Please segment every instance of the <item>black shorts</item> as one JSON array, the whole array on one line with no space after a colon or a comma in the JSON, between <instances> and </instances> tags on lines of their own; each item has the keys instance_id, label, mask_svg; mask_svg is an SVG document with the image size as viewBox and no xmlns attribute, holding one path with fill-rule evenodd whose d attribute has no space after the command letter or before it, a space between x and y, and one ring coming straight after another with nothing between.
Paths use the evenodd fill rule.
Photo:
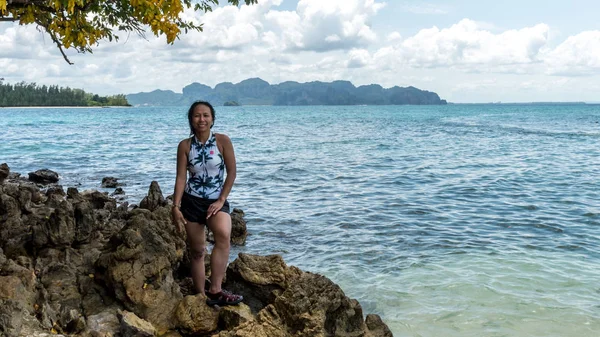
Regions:
<instances>
[{"instance_id":1,"label":"black shorts","mask_svg":"<svg viewBox=\"0 0 600 337\"><path fill-rule=\"evenodd\" d=\"M207 211L209 206L218 199L206 199L194 196L184 192L182 197L181 204L181 211L186 220L202 224L206 224ZM220 210L229 214L230 210L229 202L226 200L223 206Z\"/></svg>"}]
</instances>

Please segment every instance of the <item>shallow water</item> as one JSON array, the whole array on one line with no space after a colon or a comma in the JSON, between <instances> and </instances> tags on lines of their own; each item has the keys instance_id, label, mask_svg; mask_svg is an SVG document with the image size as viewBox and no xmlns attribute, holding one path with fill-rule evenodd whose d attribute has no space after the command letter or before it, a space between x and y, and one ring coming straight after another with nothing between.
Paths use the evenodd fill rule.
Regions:
<instances>
[{"instance_id":1,"label":"shallow water","mask_svg":"<svg viewBox=\"0 0 600 337\"><path fill-rule=\"evenodd\" d=\"M348 296L359 299L366 313L379 313L397 336L600 336L600 268L600 105L450 105L446 106L276 107L218 107L215 131L229 134L234 143L238 165L238 177L229 201L246 212L250 235L246 247L236 248L234 252L283 255L287 263L325 275L341 285ZM23 174L44 167L60 172L62 185L99 189L103 176L118 176L130 202L139 202L153 179L159 182L165 196L173 191L176 143L188 135L185 107L145 108L79 109L0 109L0 162L7 162L12 170Z\"/></svg>"}]
</instances>

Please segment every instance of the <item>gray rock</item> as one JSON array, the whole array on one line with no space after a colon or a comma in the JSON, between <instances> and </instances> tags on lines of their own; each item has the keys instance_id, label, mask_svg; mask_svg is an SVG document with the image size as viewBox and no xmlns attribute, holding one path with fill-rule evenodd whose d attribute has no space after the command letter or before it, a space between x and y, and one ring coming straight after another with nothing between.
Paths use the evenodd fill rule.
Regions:
<instances>
[{"instance_id":1,"label":"gray rock","mask_svg":"<svg viewBox=\"0 0 600 337\"><path fill-rule=\"evenodd\" d=\"M157 181L152 181L149 190L148 194L140 203L140 208L147 209L153 211L159 207L165 205L166 203L159 185Z\"/></svg>"},{"instance_id":2,"label":"gray rock","mask_svg":"<svg viewBox=\"0 0 600 337\"><path fill-rule=\"evenodd\" d=\"M46 196L49 198L53 196L54 195L56 195L61 199L66 196L66 194L62 186L58 185L50 187L49 187L46 192Z\"/></svg>"},{"instance_id":3,"label":"gray rock","mask_svg":"<svg viewBox=\"0 0 600 337\"><path fill-rule=\"evenodd\" d=\"M55 183L59 181L59 177L58 173L48 169L43 169L32 172L29 173L29 180L38 183L42 184L46 184Z\"/></svg>"},{"instance_id":4,"label":"gray rock","mask_svg":"<svg viewBox=\"0 0 600 337\"><path fill-rule=\"evenodd\" d=\"M101 187L106 188L114 188L120 186L122 186L122 184L118 182L118 179L120 178L110 177L105 177L102 179L101 186Z\"/></svg>"},{"instance_id":5,"label":"gray rock","mask_svg":"<svg viewBox=\"0 0 600 337\"><path fill-rule=\"evenodd\" d=\"M0 299L0 336L20 336L21 330L23 323L23 316L28 314L26 310L22 304L16 301L12 300L6 300Z\"/></svg>"},{"instance_id":6,"label":"gray rock","mask_svg":"<svg viewBox=\"0 0 600 337\"><path fill-rule=\"evenodd\" d=\"M10 169L8 165L5 163L4 163L0 165L0 183L1 183L8 177L10 173Z\"/></svg>"},{"instance_id":7,"label":"gray rock","mask_svg":"<svg viewBox=\"0 0 600 337\"><path fill-rule=\"evenodd\" d=\"M16 172L10 172L7 178L7 179L12 180L19 179L21 176L21 174Z\"/></svg>"},{"instance_id":8,"label":"gray rock","mask_svg":"<svg viewBox=\"0 0 600 337\"><path fill-rule=\"evenodd\" d=\"M140 337L152 337L157 334L156 330L152 324L140 318L132 312L119 310L117 315L121 323L121 333L123 336Z\"/></svg>"},{"instance_id":9,"label":"gray rock","mask_svg":"<svg viewBox=\"0 0 600 337\"><path fill-rule=\"evenodd\" d=\"M107 310L97 314L88 316L87 321L88 332L92 335L103 336L117 336L120 331L120 323L119 319L115 313L111 310Z\"/></svg>"},{"instance_id":10,"label":"gray rock","mask_svg":"<svg viewBox=\"0 0 600 337\"><path fill-rule=\"evenodd\" d=\"M74 212L72 204L65 200L64 200L55 208L53 212L46 216L33 226L33 241L36 247L42 247L49 246L54 247L66 247L71 245L75 238L75 227Z\"/></svg>"},{"instance_id":11,"label":"gray rock","mask_svg":"<svg viewBox=\"0 0 600 337\"><path fill-rule=\"evenodd\" d=\"M384 323L379 315L373 314L367 314L365 321L366 325L368 329L371 333L373 337L393 337L392 333L388 326Z\"/></svg>"},{"instance_id":12,"label":"gray rock","mask_svg":"<svg viewBox=\"0 0 600 337\"><path fill-rule=\"evenodd\" d=\"M109 193L105 193L93 190L94 191L85 191L81 193L84 199L90 202L94 209L116 209L116 201L107 194Z\"/></svg>"},{"instance_id":13,"label":"gray rock","mask_svg":"<svg viewBox=\"0 0 600 337\"><path fill-rule=\"evenodd\" d=\"M114 195L121 195L125 194L124 190L120 187L117 187L113 193L111 194Z\"/></svg>"},{"instance_id":14,"label":"gray rock","mask_svg":"<svg viewBox=\"0 0 600 337\"><path fill-rule=\"evenodd\" d=\"M82 201L83 199L77 188L73 187L69 187L67 190L67 196L73 203L77 203Z\"/></svg>"},{"instance_id":15,"label":"gray rock","mask_svg":"<svg viewBox=\"0 0 600 337\"><path fill-rule=\"evenodd\" d=\"M232 227L231 238L231 243L235 245L244 245L248 234L247 231L247 227L246 222L244 218L244 213L241 209L234 208L231 214Z\"/></svg>"}]
</instances>

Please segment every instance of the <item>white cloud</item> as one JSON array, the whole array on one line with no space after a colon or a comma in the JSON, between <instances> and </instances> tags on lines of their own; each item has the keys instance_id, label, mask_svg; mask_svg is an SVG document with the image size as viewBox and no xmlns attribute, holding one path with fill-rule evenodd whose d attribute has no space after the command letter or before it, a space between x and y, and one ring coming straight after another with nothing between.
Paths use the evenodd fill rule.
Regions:
<instances>
[{"instance_id":1,"label":"white cloud","mask_svg":"<svg viewBox=\"0 0 600 337\"><path fill-rule=\"evenodd\" d=\"M370 26L370 20L385 4L376 2L372 0L300 0L295 12L285 11L270 11L265 18L273 25L276 30L281 32L281 43L285 50L298 50L324 52L341 49L348 49L366 46L375 41L377 36Z\"/></svg>"},{"instance_id":2,"label":"white cloud","mask_svg":"<svg viewBox=\"0 0 600 337\"><path fill-rule=\"evenodd\" d=\"M262 29L262 22L264 16L271 6L279 1L266 1L255 6L230 6L218 7L214 11L195 18L203 24L204 32L198 32L195 31L188 33L181 47L187 47L207 49L240 49L258 40Z\"/></svg>"},{"instance_id":3,"label":"white cloud","mask_svg":"<svg viewBox=\"0 0 600 337\"><path fill-rule=\"evenodd\" d=\"M397 48L402 59L412 67L421 67L430 68L454 66L464 68L468 70L476 70L484 67L492 71L494 67L509 66L539 62L538 56L541 48L545 45L548 39L549 26L542 24L517 30L509 30L499 34L495 34L480 28L476 22L468 19L464 19L448 28L440 29L436 27L421 30L415 35L404 40Z\"/></svg>"},{"instance_id":4,"label":"white cloud","mask_svg":"<svg viewBox=\"0 0 600 337\"><path fill-rule=\"evenodd\" d=\"M396 31L393 32L387 35L387 41L390 42L401 40L402 37L400 33Z\"/></svg>"},{"instance_id":5,"label":"white cloud","mask_svg":"<svg viewBox=\"0 0 600 337\"><path fill-rule=\"evenodd\" d=\"M547 54L544 60L547 66L547 73L554 75L577 76L587 76L600 74L600 31L597 30L593 31L586 31L570 37Z\"/></svg>"},{"instance_id":6,"label":"white cloud","mask_svg":"<svg viewBox=\"0 0 600 337\"><path fill-rule=\"evenodd\" d=\"M44 59L54 57L47 51L56 49L50 38L44 35L32 26L23 27L14 25L16 26L7 28L0 36L0 58L17 59Z\"/></svg>"},{"instance_id":7,"label":"white cloud","mask_svg":"<svg viewBox=\"0 0 600 337\"><path fill-rule=\"evenodd\" d=\"M368 50L362 49L355 49L350 51L348 56L347 67L350 68L359 68L364 67L370 63L371 59L370 52L369 54Z\"/></svg>"}]
</instances>

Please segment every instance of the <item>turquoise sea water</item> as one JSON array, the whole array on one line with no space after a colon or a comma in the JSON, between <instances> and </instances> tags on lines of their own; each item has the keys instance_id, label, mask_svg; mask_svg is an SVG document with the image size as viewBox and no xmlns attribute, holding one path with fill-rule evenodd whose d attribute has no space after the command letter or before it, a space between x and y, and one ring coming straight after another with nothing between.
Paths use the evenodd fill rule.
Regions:
<instances>
[{"instance_id":1,"label":"turquoise sea water","mask_svg":"<svg viewBox=\"0 0 600 337\"><path fill-rule=\"evenodd\" d=\"M233 251L263 254L281 253L289 264L326 275L362 304L365 313L379 313L397 336L600 336L600 105L450 105L446 106L254 107L218 107L215 130L231 135L238 160L238 177L230 198L232 206L245 210L250 234L247 245ZM130 202L139 202L153 179L159 182L165 196L173 191L177 142L188 135L186 107L158 108L149 107L97 109L0 109L0 160L22 174L45 167L60 172L62 185L99 189L102 176L120 177Z\"/></svg>"}]
</instances>

